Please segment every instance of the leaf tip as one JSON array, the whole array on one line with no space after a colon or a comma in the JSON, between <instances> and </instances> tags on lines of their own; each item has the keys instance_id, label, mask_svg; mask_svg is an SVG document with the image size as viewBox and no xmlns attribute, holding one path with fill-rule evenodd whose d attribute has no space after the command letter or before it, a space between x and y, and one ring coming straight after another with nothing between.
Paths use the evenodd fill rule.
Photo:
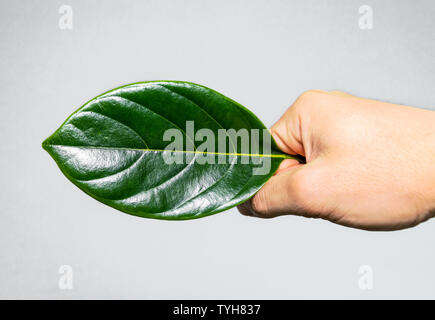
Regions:
<instances>
[{"instance_id":1,"label":"leaf tip","mask_svg":"<svg viewBox=\"0 0 435 320\"><path fill-rule=\"evenodd\" d=\"M49 144L50 146L49 141L50 137L48 138L47 138L42 142L41 147L48 152Z\"/></svg>"}]
</instances>

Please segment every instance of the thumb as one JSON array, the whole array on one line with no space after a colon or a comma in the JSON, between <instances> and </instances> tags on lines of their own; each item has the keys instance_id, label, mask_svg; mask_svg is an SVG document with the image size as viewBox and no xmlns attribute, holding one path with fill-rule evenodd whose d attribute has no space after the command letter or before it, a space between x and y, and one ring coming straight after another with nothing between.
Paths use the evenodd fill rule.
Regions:
<instances>
[{"instance_id":1,"label":"thumb","mask_svg":"<svg viewBox=\"0 0 435 320\"><path fill-rule=\"evenodd\" d=\"M265 218L269 218L285 214L300 214L300 190L298 180L303 174L304 165L299 164L296 160L288 159L282 162L276 174L269 179L266 183L252 198L240 205L238 207L239 212L245 215Z\"/></svg>"},{"instance_id":2,"label":"thumb","mask_svg":"<svg viewBox=\"0 0 435 320\"><path fill-rule=\"evenodd\" d=\"M286 159L281 164L274 176L270 178L262 188L250 199L244 203L238 206L238 210L244 215L262 217L266 218L286 214L291 214L306 215L302 209L303 197L303 191L306 185L311 182L307 180L306 165L299 164L298 160ZM288 154L299 155L306 156L303 140L300 105L303 98L299 98L271 128L272 135L280 150Z\"/></svg>"}]
</instances>

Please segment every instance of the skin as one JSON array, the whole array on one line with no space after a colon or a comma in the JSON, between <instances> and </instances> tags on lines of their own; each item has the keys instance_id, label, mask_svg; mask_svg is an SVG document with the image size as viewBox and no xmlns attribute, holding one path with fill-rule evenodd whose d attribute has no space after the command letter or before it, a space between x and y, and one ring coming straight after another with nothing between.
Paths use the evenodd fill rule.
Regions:
<instances>
[{"instance_id":1,"label":"skin","mask_svg":"<svg viewBox=\"0 0 435 320\"><path fill-rule=\"evenodd\" d=\"M345 226L369 230L395 230L412 227L430 218L435 215L435 112L427 110L356 97L342 92L327 92L313 89L302 94L271 129L272 134L281 150L289 154L297 154L306 156L307 164L300 164L295 160L285 160L276 173L253 198L237 207L243 215L267 218L290 214L323 219Z\"/></svg>"}]
</instances>

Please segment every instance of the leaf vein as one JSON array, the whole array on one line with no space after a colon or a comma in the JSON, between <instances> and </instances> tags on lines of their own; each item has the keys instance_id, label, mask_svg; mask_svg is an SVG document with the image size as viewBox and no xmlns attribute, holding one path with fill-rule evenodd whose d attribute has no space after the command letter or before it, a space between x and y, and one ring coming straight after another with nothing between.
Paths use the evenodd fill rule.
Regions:
<instances>
[{"instance_id":1,"label":"leaf vein","mask_svg":"<svg viewBox=\"0 0 435 320\"><path fill-rule=\"evenodd\" d=\"M137 105L145 109L151 113L152 113L167 121L184 133L188 140L189 139L191 141L194 148L196 151L196 148L193 140L189 137L185 131L173 122L165 117L154 111L150 109L144 105L128 98L127 98L123 96L117 95L115 96L128 101L130 101L129 102Z\"/></svg>"},{"instance_id":2,"label":"leaf vein","mask_svg":"<svg viewBox=\"0 0 435 320\"><path fill-rule=\"evenodd\" d=\"M130 169L134 166L144 157L145 153L142 153L134 162L127 167L119 171L109 175L97 178L87 180L81 179L76 178L71 175L72 177L78 181L86 183L91 182L95 182L96 180L100 180L109 178L129 170Z\"/></svg>"}]
</instances>

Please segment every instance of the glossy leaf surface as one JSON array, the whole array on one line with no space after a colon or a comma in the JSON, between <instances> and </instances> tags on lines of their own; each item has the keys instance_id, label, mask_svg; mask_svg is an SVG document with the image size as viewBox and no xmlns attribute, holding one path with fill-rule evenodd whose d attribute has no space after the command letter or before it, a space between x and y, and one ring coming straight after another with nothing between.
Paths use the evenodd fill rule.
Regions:
<instances>
[{"instance_id":1,"label":"glossy leaf surface","mask_svg":"<svg viewBox=\"0 0 435 320\"><path fill-rule=\"evenodd\" d=\"M99 201L124 212L141 217L178 220L202 217L228 209L248 199L273 175L282 160L291 157L280 152L272 140L272 150L265 154L261 138L258 152L249 156L258 159L253 163L242 163L244 146L229 138L228 147L223 154L230 159L224 163L198 163L197 159L205 154L198 150L202 142L186 131L186 123L191 120L196 130L207 128L218 136L219 129L267 129L250 111L228 98L208 88L187 82L167 81L137 83L114 89L91 100L71 115L56 132L43 142L43 147L53 158L65 176L82 190ZM184 150L189 142L195 146L192 152L182 152L184 162L168 164L163 155L169 142L162 139L167 129L177 129L183 134ZM268 173L257 175L252 172L254 168L261 167L266 159L271 162ZM217 152L206 155L216 158L223 155Z\"/></svg>"}]
</instances>

